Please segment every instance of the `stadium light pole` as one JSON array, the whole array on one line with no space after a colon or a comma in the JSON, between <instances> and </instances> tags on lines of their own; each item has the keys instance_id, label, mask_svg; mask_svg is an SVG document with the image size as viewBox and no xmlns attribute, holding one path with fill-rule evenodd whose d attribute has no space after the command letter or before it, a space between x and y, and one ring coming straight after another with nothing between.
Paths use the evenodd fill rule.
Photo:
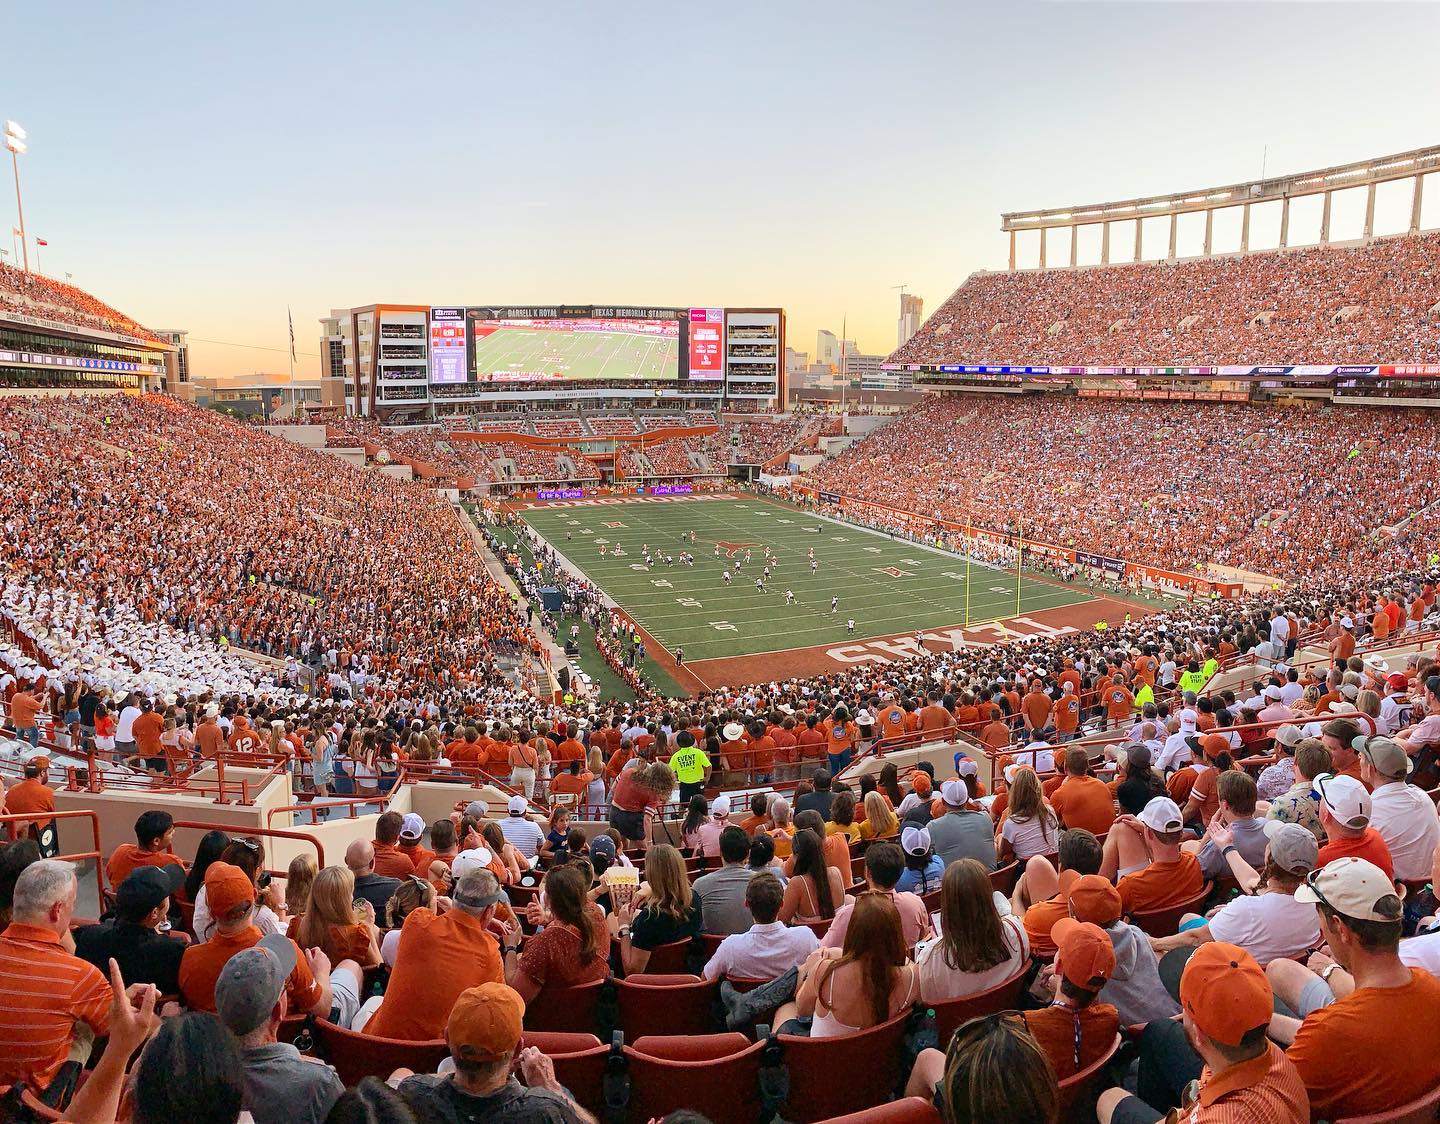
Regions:
<instances>
[{"instance_id":1,"label":"stadium light pole","mask_svg":"<svg viewBox=\"0 0 1440 1124\"><path fill-rule=\"evenodd\" d=\"M25 225L18 167L18 155L25 153L28 149L25 143L28 135L20 125L12 120L7 120L5 124L5 144L11 155L16 190L21 246L23 254L24 270L28 273L28 244L26 238Z\"/></svg>"}]
</instances>

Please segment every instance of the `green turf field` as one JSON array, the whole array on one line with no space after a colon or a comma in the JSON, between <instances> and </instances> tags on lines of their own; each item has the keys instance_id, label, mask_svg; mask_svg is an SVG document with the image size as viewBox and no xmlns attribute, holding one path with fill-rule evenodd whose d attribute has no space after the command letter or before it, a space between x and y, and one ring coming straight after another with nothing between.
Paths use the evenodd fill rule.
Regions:
<instances>
[{"instance_id":1,"label":"green turf field","mask_svg":"<svg viewBox=\"0 0 1440 1124\"><path fill-rule=\"evenodd\" d=\"M547 373L574 380L609 378L676 378L678 371L678 339L656 337L619 331L570 332L520 328L500 328L487 335L475 335L475 369L482 380L489 374Z\"/></svg>"},{"instance_id":2,"label":"green turf field","mask_svg":"<svg viewBox=\"0 0 1440 1124\"><path fill-rule=\"evenodd\" d=\"M966 564L962 558L760 500L746 499L679 502L640 501L579 507L553 506L523 510L520 515L591 581L603 589L671 652L682 645L686 662L809 647L959 625L966 620ZM971 563L970 624L1016 615L1016 576ZM1086 601L1085 594L1022 577L1021 614ZM677 556L685 548L696 555L695 565L645 565L641 546ZM763 569L766 544L778 558L763 594L754 586ZM742 565L727 587L721 578L722 562L732 570L737 557ZM693 548L680 538L693 530L699 540ZM812 575L807 554L813 547L818 570ZM786 606L785 590L793 590L796 602ZM610 553L617 541L624 552L619 558ZM751 562L744 562L744 544L750 544ZM847 619L854 617L855 632L847 632Z\"/></svg>"}]
</instances>

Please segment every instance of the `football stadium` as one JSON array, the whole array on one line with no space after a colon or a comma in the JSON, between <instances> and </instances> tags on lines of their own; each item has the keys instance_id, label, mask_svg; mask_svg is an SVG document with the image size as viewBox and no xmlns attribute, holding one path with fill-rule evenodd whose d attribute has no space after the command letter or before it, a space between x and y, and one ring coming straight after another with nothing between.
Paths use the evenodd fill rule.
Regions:
<instances>
[{"instance_id":1,"label":"football stadium","mask_svg":"<svg viewBox=\"0 0 1440 1124\"><path fill-rule=\"evenodd\" d=\"M817 89L888 108L884 237L863 224L874 169L858 158L790 199L751 154L816 106L731 52L749 90L712 88L704 67L645 78L674 85L669 109L540 33L558 90L635 109L529 138L464 105L445 66L406 73L399 42L354 42L394 80L377 115L386 161L344 206L307 173L285 180L286 205L379 221L415 244L368 265L336 226L273 218L271 188L212 166L208 139L144 190L184 201L170 230L123 181L137 124L164 141L186 113L115 87L103 115L87 86L23 81L4 134L16 181L12 249L0 251L0 826L0 1120L26 1122L721 1124L1414 1124L1440 1114L1440 145L1364 155L1434 35L1396 30L1393 75L1364 130L1282 98L1257 78L1245 107L1296 125L1295 160L1235 181L1233 160L1188 141L1176 163L1153 134L1105 120L1084 162L1069 159L1060 102L1103 103L1082 88L994 105L1007 158L903 90ZM879 240L945 277L932 311L902 285L894 343L869 355L845 337L892 275L861 263ZM974 193L936 208L921 169L953 131ZM175 89L238 47L176 28ZM229 326L318 276L325 289L254 335ZM524 181L450 145L472 123ZM770 116L706 115L684 91L758 105ZM499 75L532 31L487 26ZM788 241L825 247L819 278L795 267ZM669 11L691 48L723 34ZM286 78L286 110L331 110ZM861 200L836 251L836 200ZM1008 194L1030 209L973 213ZM611 183L611 148L636 165ZM1299 139L1311 115L1334 136Z\"/></svg>"}]
</instances>

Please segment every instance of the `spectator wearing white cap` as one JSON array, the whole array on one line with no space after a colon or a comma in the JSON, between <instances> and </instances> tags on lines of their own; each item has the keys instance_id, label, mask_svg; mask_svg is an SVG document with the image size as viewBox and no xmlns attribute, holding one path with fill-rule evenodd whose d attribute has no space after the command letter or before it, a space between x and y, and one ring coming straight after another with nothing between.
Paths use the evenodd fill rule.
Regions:
<instances>
[{"instance_id":1,"label":"spectator wearing white cap","mask_svg":"<svg viewBox=\"0 0 1440 1124\"><path fill-rule=\"evenodd\" d=\"M718 859L720 855L720 835L730 823L731 802L727 794L721 793L710 805L708 818L701 822L697 833L701 852L707 859Z\"/></svg>"},{"instance_id":2,"label":"spectator wearing white cap","mask_svg":"<svg viewBox=\"0 0 1440 1124\"><path fill-rule=\"evenodd\" d=\"M1380 868L1393 880L1393 861L1385 841L1370 824L1371 808L1370 796L1359 781L1347 776L1332 774L1321 774L1314 778L1314 789L1318 793L1320 818L1327 835L1327 842L1320 847L1318 864L1321 868L1343 857L1360 857Z\"/></svg>"},{"instance_id":3,"label":"spectator wearing white cap","mask_svg":"<svg viewBox=\"0 0 1440 1124\"><path fill-rule=\"evenodd\" d=\"M1395 879L1402 882L1422 882L1429 877L1440 836L1440 818L1428 795L1405 780L1414 766L1399 743L1388 736L1360 736L1353 743L1361 757L1362 780L1372 788L1370 796L1371 809L1369 825L1384 840L1393 862Z\"/></svg>"},{"instance_id":4,"label":"spectator wearing white cap","mask_svg":"<svg viewBox=\"0 0 1440 1124\"><path fill-rule=\"evenodd\" d=\"M1304 732L1297 726L1283 726L1273 731L1272 736L1279 759L1261 771L1257 780L1257 796L1263 800L1270 800L1288 791L1295 782L1294 767L1294 750L1304 738Z\"/></svg>"},{"instance_id":5,"label":"spectator wearing white cap","mask_svg":"<svg viewBox=\"0 0 1440 1124\"><path fill-rule=\"evenodd\" d=\"M1154 760L1154 768L1164 774L1168 773L1182 767L1192 760L1192 750L1188 740L1197 736L1198 716L1194 710L1187 708L1181 710L1174 720L1175 728L1169 733L1159 754Z\"/></svg>"},{"instance_id":6,"label":"spectator wearing white cap","mask_svg":"<svg viewBox=\"0 0 1440 1124\"><path fill-rule=\"evenodd\" d=\"M534 861L544 841L544 832L529 816L529 805L524 797L518 794L509 798L507 806L507 815L500 825L506 842L514 846L527 861Z\"/></svg>"},{"instance_id":7,"label":"spectator wearing white cap","mask_svg":"<svg viewBox=\"0 0 1440 1124\"><path fill-rule=\"evenodd\" d=\"M1295 719L1295 713L1284 701L1284 691L1281 686L1272 683L1264 688L1262 695L1265 704L1258 714L1258 720L1261 724L1289 721Z\"/></svg>"},{"instance_id":8,"label":"spectator wearing white cap","mask_svg":"<svg viewBox=\"0 0 1440 1124\"><path fill-rule=\"evenodd\" d=\"M1171 798L1159 796L1151 799L1137 817L1122 816L1117 819L1106 842L1106 861L1100 873L1110 877L1112 856L1110 845L1118 830L1140 835L1150 861L1129 873L1117 871L1117 888L1125 910L1130 913L1155 911L1194 900L1204 886L1204 879L1197 857L1180 849L1185 827L1180 810Z\"/></svg>"},{"instance_id":9,"label":"spectator wearing white cap","mask_svg":"<svg viewBox=\"0 0 1440 1124\"><path fill-rule=\"evenodd\" d=\"M1190 913L1181 918L1179 933L1163 938L1150 938L1157 956L1178 948L1219 940L1245 948L1263 967L1275 959L1295 956L1315 947L1319 940L1318 922L1311 904L1296 901L1294 895L1316 863L1319 848L1315 837L1299 824L1265 821L1266 851L1258 871L1234 847L1227 826L1213 825L1209 839L1220 849L1243 892L1207 919Z\"/></svg>"},{"instance_id":10,"label":"spectator wearing white cap","mask_svg":"<svg viewBox=\"0 0 1440 1124\"><path fill-rule=\"evenodd\" d=\"M967 786L960 779L950 779L939 786L943 813L928 824L932 846L945 868L960 858L970 857L977 860L988 870L995 869L996 860L994 826L988 814L968 807L969 797Z\"/></svg>"},{"instance_id":11,"label":"spectator wearing white cap","mask_svg":"<svg viewBox=\"0 0 1440 1124\"><path fill-rule=\"evenodd\" d=\"M1440 1086L1440 1052L1416 1045L1440 1042L1440 980L1422 969L1407 966L1398 955L1404 907L1387 873L1362 858L1348 856L1317 869L1296 892L1297 901L1312 904L1318 912L1321 932L1333 958L1312 955L1308 967L1285 959L1273 960L1267 969L1276 997L1299 1016L1274 1015L1269 1036L1284 1045L1307 1088L1313 1120L1329 1120L1390 1111Z\"/></svg>"},{"instance_id":12,"label":"spectator wearing white cap","mask_svg":"<svg viewBox=\"0 0 1440 1124\"><path fill-rule=\"evenodd\" d=\"M401 855L410 861L413 870L423 876L428 870L430 853L420 846L426 827L425 819L417 813L412 812L403 815L398 842L398 850Z\"/></svg>"},{"instance_id":13,"label":"spectator wearing white cap","mask_svg":"<svg viewBox=\"0 0 1440 1124\"><path fill-rule=\"evenodd\" d=\"M923 827L907 826L901 831L900 844L904 856L905 868L895 886L896 892L912 892L923 896L939 888L944 871L944 863L934 851L929 830Z\"/></svg>"}]
</instances>

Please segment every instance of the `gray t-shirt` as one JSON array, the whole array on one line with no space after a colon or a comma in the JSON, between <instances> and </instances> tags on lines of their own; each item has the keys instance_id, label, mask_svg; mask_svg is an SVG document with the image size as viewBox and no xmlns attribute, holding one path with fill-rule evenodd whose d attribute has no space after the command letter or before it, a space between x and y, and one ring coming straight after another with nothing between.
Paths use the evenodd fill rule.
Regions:
<instances>
[{"instance_id":1,"label":"gray t-shirt","mask_svg":"<svg viewBox=\"0 0 1440 1124\"><path fill-rule=\"evenodd\" d=\"M727 865L718 870L703 876L694 882L693 889L700 900L702 909L702 932L729 935L747 932L754 921L745 903L746 889L754 872L745 865Z\"/></svg>"},{"instance_id":2,"label":"gray t-shirt","mask_svg":"<svg viewBox=\"0 0 1440 1124\"><path fill-rule=\"evenodd\" d=\"M933 850L946 867L962 858L975 858L988 870L994 870L996 865L994 825L987 814L977 811L962 810L948 812L928 824Z\"/></svg>"},{"instance_id":3,"label":"gray t-shirt","mask_svg":"<svg viewBox=\"0 0 1440 1124\"><path fill-rule=\"evenodd\" d=\"M1232 843L1245 861L1256 871L1263 869L1267 843L1267 839L1264 833L1264 819L1252 818L1234 821L1231 825ZM1229 865L1219 849L1207 839L1200 851L1198 857L1203 876L1210 879L1231 874Z\"/></svg>"},{"instance_id":4,"label":"gray t-shirt","mask_svg":"<svg viewBox=\"0 0 1440 1124\"><path fill-rule=\"evenodd\" d=\"M244 1106L252 1115L256 1124L323 1124L335 1102L343 1094L345 1087L332 1067L326 1064L305 1060L291 1043L278 1042L243 1050L245 1092Z\"/></svg>"}]
</instances>

